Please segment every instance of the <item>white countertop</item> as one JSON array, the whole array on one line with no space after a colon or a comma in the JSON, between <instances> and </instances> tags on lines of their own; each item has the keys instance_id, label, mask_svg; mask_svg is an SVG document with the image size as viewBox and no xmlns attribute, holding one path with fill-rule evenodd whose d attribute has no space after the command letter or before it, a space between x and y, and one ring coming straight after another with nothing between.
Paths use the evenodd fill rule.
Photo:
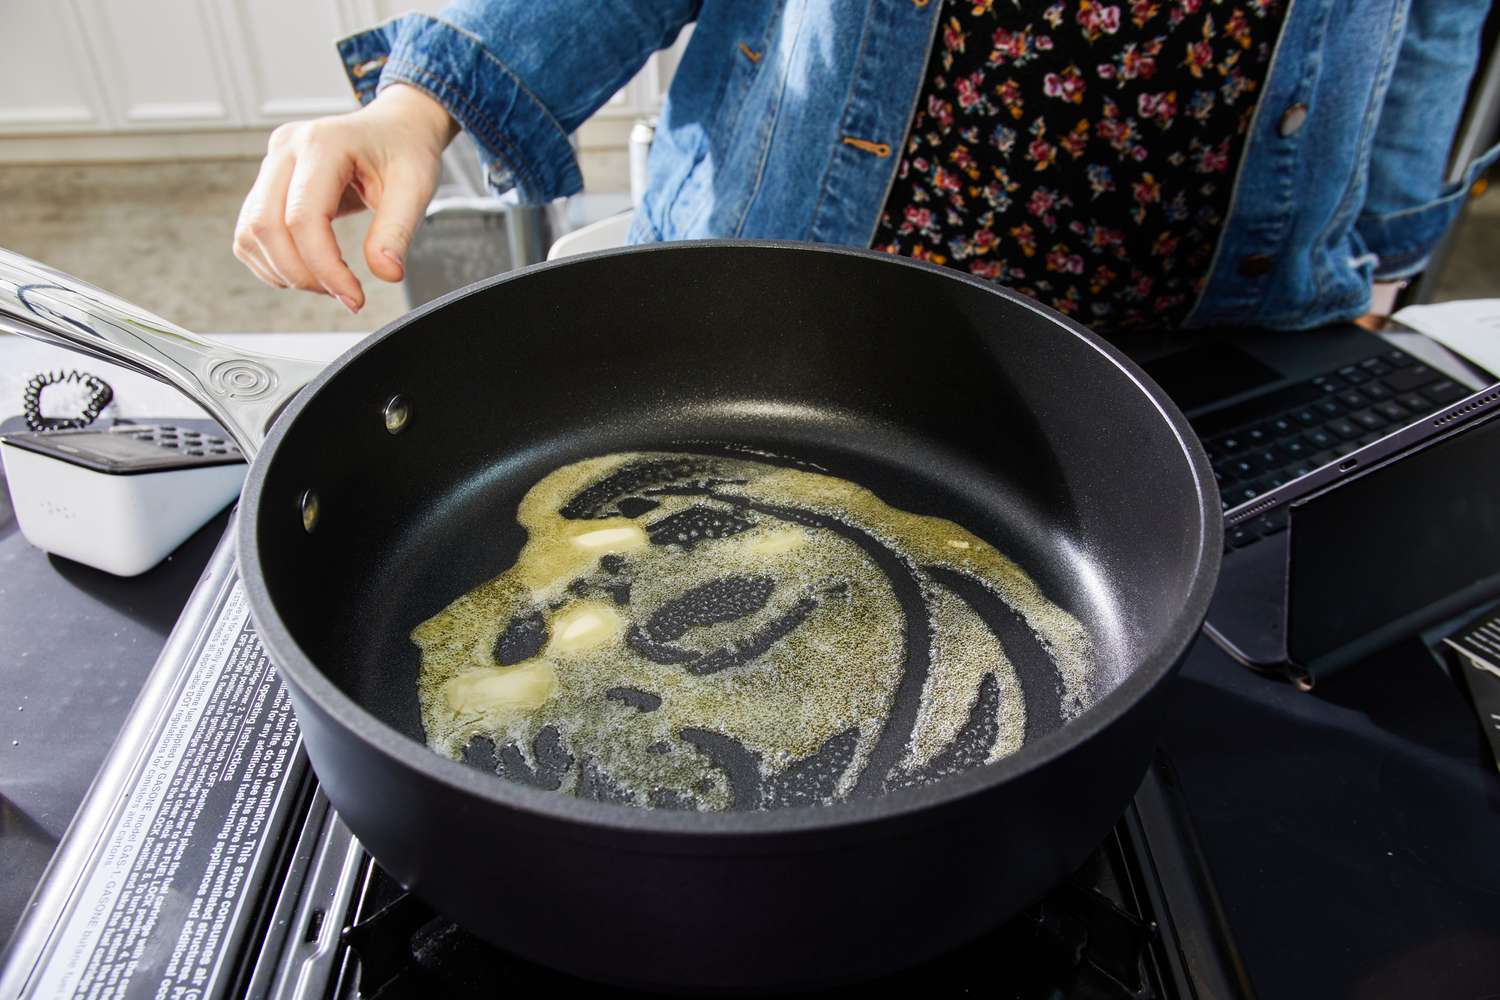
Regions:
<instances>
[{"instance_id":1,"label":"white countertop","mask_svg":"<svg viewBox=\"0 0 1500 1000\"><path fill-rule=\"evenodd\" d=\"M204 413L177 391L149 377L66 350L16 336L0 335L0 419L22 413L22 390L27 380L40 371L76 370L103 378L114 389L114 400L103 416L118 418L164 417L186 418L205 417ZM365 337L365 333L310 332L306 333L231 333L204 335L208 339L239 346L261 353L277 354L310 360L331 361ZM44 412L53 412L44 403Z\"/></svg>"}]
</instances>

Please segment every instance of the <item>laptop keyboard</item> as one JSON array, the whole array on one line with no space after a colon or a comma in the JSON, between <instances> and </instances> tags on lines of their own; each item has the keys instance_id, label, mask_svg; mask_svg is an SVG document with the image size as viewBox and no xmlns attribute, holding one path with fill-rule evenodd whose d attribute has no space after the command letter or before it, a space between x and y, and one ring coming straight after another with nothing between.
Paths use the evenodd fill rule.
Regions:
<instances>
[{"instance_id":1,"label":"laptop keyboard","mask_svg":"<svg viewBox=\"0 0 1500 1000\"><path fill-rule=\"evenodd\" d=\"M1236 507L1378 439L1469 394L1468 389L1400 350L1389 350L1356 363L1210 414L1195 423L1213 465L1224 510ZM1236 527L1226 534L1226 550L1241 547L1286 528L1286 511L1278 509L1255 521Z\"/></svg>"}]
</instances>

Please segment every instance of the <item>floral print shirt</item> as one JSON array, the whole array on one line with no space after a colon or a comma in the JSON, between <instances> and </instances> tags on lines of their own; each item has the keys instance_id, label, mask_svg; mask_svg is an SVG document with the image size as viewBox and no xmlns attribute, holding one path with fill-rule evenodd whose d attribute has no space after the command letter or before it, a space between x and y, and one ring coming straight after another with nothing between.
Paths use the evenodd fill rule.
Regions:
<instances>
[{"instance_id":1,"label":"floral print shirt","mask_svg":"<svg viewBox=\"0 0 1500 1000\"><path fill-rule=\"evenodd\" d=\"M1236 167L1281 25L1286 0L946 0L924 85L873 242L876 249L945 264L1006 284L1102 332L1181 324L1206 280L1231 197Z\"/></svg>"}]
</instances>

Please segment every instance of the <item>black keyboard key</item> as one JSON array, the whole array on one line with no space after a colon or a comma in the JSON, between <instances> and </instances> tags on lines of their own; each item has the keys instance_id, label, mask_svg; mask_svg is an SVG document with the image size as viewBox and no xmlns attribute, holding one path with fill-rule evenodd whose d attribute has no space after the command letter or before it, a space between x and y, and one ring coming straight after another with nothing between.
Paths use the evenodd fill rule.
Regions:
<instances>
[{"instance_id":1,"label":"black keyboard key","mask_svg":"<svg viewBox=\"0 0 1500 1000\"><path fill-rule=\"evenodd\" d=\"M1292 462L1300 461L1311 454L1313 450L1305 439L1299 437L1290 439L1282 442L1276 447L1285 461Z\"/></svg>"},{"instance_id":2,"label":"black keyboard key","mask_svg":"<svg viewBox=\"0 0 1500 1000\"><path fill-rule=\"evenodd\" d=\"M1355 389L1350 389L1337 394L1336 398L1344 405L1349 408L1357 410L1365 407L1368 403L1364 395L1359 391Z\"/></svg>"},{"instance_id":3,"label":"black keyboard key","mask_svg":"<svg viewBox=\"0 0 1500 1000\"><path fill-rule=\"evenodd\" d=\"M1321 391L1327 393L1334 393L1344 389L1350 384L1336 375L1329 374L1316 377L1310 381Z\"/></svg>"},{"instance_id":4,"label":"black keyboard key","mask_svg":"<svg viewBox=\"0 0 1500 1000\"><path fill-rule=\"evenodd\" d=\"M1283 416L1269 422L1269 426L1274 436L1278 439L1297 433L1300 429L1296 421L1291 416Z\"/></svg>"},{"instance_id":5,"label":"black keyboard key","mask_svg":"<svg viewBox=\"0 0 1500 1000\"><path fill-rule=\"evenodd\" d=\"M1427 366L1420 364L1414 364L1393 372L1383 379L1384 383L1397 394L1412 391L1437 380L1441 376Z\"/></svg>"},{"instance_id":6,"label":"black keyboard key","mask_svg":"<svg viewBox=\"0 0 1500 1000\"><path fill-rule=\"evenodd\" d=\"M1235 433L1231 435L1221 435L1216 438L1210 438L1203 443L1203 447L1208 448L1210 454L1234 454L1238 451L1245 451L1245 439Z\"/></svg>"},{"instance_id":7,"label":"black keyboard key","mask_svg":"<svg viewBox=\"0 0 1500 1000\"><path fill-rule=\"evenodd\" d=\"M1252 448L1262 447L1273 440L1270 428L1266 425L1258 425L1243 431L1243 436Z\"/></svg>"},{"instance_id":8,"label":"black keyboard key","mask_svg":"<svg viewBox=\"0 0 1500 1000\"><path fill-rule=\"evenodd\" d=\"M1403 368L1409 366L1413 363L1413 359L1400 350L1393 350L1383 354L1383 358L1390 366L1398 368Z\"/></svg>"},{"instance_id":9,"label":"black keyboard key","mask_svg":"<svg viewBox=\"0 0 1500 1000\"><path fill-rule=\"evenodd\" d=\"M1314 405L1314 409L1325 418L1340 416L1346 412L1346 408L1335 399L1327 398L1320 401Z\"/></svg>"},{"instance_id":10,"label":"black keyboard key","mask_svg":"<svg viewBox=\"0 0 1500 1000\"><path fill-rule=\"evenodd\" d=\"M1194 427L1203 439L1226 433L1236 433L1245 425L1264 420L1266 414L1283 412L1315 403L1324 393L1309 382L1299 382L1230 406L1195 417L1192 421Z\"/></svg>"},{"instance_id":11,"label":"black keyboard key","mask_svg":"<svg viewBox=\"0 0 1500 1000\"><path fill-rule=\"evenodd\" d=\"M1362 432L1359 426L1347 418L1341 418L1326 423L1325 428L1342 439L1351 439L1359 436Z\"/></svg>"},{"instance_id":12,"label":"black keyboard key","mask_svg":"<svg viewBox=\"0 0 1500 1000\"><path fill-rule=\"evenodd\" d=\"M1216 478L1221 488L1239 481L1245 477L1232 467L1237 461L1231 457L1214 461L1213 466Z\"/></svg>"},{"instance_id":13,"label":"black keyboard key","mask_svg":"<svg viewBox=\"0 0 1500 1000\"><path fill-rule=\"evenodd\" d=\"M1386 427L1390 423L1387 419L1372 410L1365 410L1352 414L1349 419L1361 427L1371 431Z\"/></svg>"},{"instance_id":14,"label":"black keyboard key","mask_svg":"<svg viewBox=\"0 0 1500 1000\"><path fill-rule=\"evenodd\" d=\"M1322 417L1311 408L1303 408L1296 411L1292 414L1293 419L1298 423L1304 426L1311 426L1321 422Z\"/></svg>"},{"instance_id":15,"label":"black keyboard key","mask_svg":"<svg viewBox=\"0 0 1500 1000\"><path fill-rule=\"evenodd\" d=\"M1378 401L1388 399L1394 396L1394 392L1383 383L1377 380L1373 380L1361 386L1360 390L1363 394L1371 399Z\"/></svg>"},{"instance_id":16,"label":"black keyboard key","mask_svg":"<svg viewBox=\"0 0 1500 1000\"><path fill-rule=\"evenodd\" d=\"M1274 508L1260 517L1257 524L1260 534L1264 536L1277 533L1286 529L1288 522L1287 509L1283 506Z\"/></svg>"},{"instance_id":17,"label":"black keyboard key","mask_svg":"<svg viewBox=\"0 0 1500 1000\"><path fill-rule=\"evenodd\" d=\"M1204 445L1211 455L1216 456L1233 454L1244 449L1246 443L1237 435L1231 434L1209 439Z\"/></svg>"},{"instance_id":18,"label":"black keyboard key","mask_svg":"<svg viewBox=\"0 0 1500 1000\"><path fill-rule=\"evenodd\" d=\"M1377 358L1372 358L1364 361L1359 364L1360 368L1369 374L1376 377L1382 376L1390 372L1390 367Z\"/></svg>"},{"instance_id":19,"label":"black keyboard key","mask_svg":"<svg viewBox=\"0 0 1500 1000\"><path fill-rule=\"evenodd\" d=\"M1293 478L1299 478L1308 474L1317 467L1310 459L1302 463L1292 467L1288 470L1288 474Z\"/></svg>"},{"instance_id":20,"label":"black keyboard key","mask_svg":"<svg viewBox=\"0 0 1500 1000\"><path fill-rule=\"evenodd\" d=\"M1316 453L1308 460L1313 469L1319 468L1330 463L1340 457L1340 452L1336 449ZM1353 446L1347 446L1349 450L1353 450ZM1339 447L1346 447L1342 445Z\"/></svg>"},{"instance_id":21,"label":"black keyboard key","mask_svg":"<svg viewBox=\"0 0 1500 1000\"><path fill-rule=\"evenodd\" d=\"M1421 389L1422 393L1434 402L1440 404L1447 404L1462 398L1467 394L1467 390L1451 380L1445 379Z\"/></svg>"},{"instance_id":22,"label":"black keyboard key","mask_svg":"<svg viewBox=\"0 0 1500 1000\"><path fill-rule=\"evenodd\" d=\"M1337 374L1348 382L1357 385L1369 379L1369 375L1356 366L1350 365L1338 370Z\"/></svg>"},{"instance_id":23,"label":"black keyboard key","mask_svg":"<svg viewBox=\"0 0 1500 1000\"><path fill-rule=\"evenodd\" d=\"M1260 479L1257 484L1264 492L1269 492L1284 486L1291 478L1287 473L1279 471Z\"/></svg>"},{"instance_id":24,"label":"black keyboard key","mask_svg":"<svg viewBox=\"0 0 1500 1000\"><path fill-rule=\"evenodd\" d=\"M1258 540L1259 536L1252 527L1245 525L1240 525L1231 529L1226 536L1226 544L1231 548L1241 548Z\"/></svg>"},{"instance_id":25,"label":"black keyboard key","mask_svg":"<svg viewBox=\"0 0 1500 1000\"><path fill-rule=\"evenodd\" d=\"M1376 405L1373 409L1389 420L1396 422L1405 422L1411 417L1410 411L1394 400L1389 400Z\"/></svg>"},{"instance_id":26,"label":"black keyboard key","mask_svg":"<svg viewBox=\"0 0 1500 1000\"><path fill-rule=\"evenodd\" d=\"M1237 506L1252 500L1261 495L1261 491L1253 484L1242 484L1232 488L1224 494L1231 502L1231 506Z\"/></svg>"},{"instance_id":27,"label":"black keyboard key","mask_svg":"<svg viewBox=\"0 0 1500 1000\"><path fill-rule=\"evenodd\" d=\"M1414 414L1420 415L1432 410L1435 406L1425 397L1415 392L1407 392L1396 397L1397 401Z\"/></svg>"},{"instance_id":28,"label":"black keyboard key","mask_svg":"<svg viewBox=\"0 0 1500 1000\"><path fill-rule=\"evenodd\" d=\"M1254 461L1247 455L1242 455L1228 460L1224 471L1239 479L1247 479L1262 471L1262 466Z\"/></svg>"},{"instance_id":29,"label":"black keyboard key","mask_svg":"<svg viewBox=\"0 0 1500 1000\"><path fill-rule=\"evenodd\" d=\"M1314 428L1306 432L1305 438L1316 450L1323 450L1333 447L1339 439L1332 433L1324 428Z\"/></svg>"}]
</instances>

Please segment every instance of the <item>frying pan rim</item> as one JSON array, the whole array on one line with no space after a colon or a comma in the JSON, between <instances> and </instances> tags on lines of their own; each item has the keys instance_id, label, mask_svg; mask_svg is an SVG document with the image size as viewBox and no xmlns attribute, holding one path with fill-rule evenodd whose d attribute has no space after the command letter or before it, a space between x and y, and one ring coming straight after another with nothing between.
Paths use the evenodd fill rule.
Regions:
<instances>
[{"instance_id":1,"label":"frying pan rim","mask_svg":"<svg viewBox=\"0 0 1500 1000\"><path fill-rule=\"evenodd\" d=\"M1169 676L1197 635L1216 581L1223 542L1217 493L1207 456L1183 415L1154 381L1116 348L1062 314L1008 289L953 269L862 248L773 240L734 239L677 241L613 248L537 264L475 282L423 305L386 324L335 359L293 399L275 421L245 480L236 540L242 581L262 640L282 675L321 711L352 732L367 747L455 791L540 819L558 821L606 833L660 834L665 838L753 838L799 833L848 832L960 802L1041 767L1079 747L1116 722ZM866 258L891 266L914 268L994 294L1049 321L1102 356L1145 397L1173 432L1195 485L1199 508L1197 567L1187 594L1158 643L1107 693L1074 720L1001 759L934 782L859 799L770 810L707 812L652 809L594 801L528 788L442 756L384 722L336 686L299 646L278 614L266 583L259 553L260 508L267 475L284 440L293 433L315 434L317 429L298 429L299 418L313 399L357 359L417 321L457 301L542 271L586 265L617 256L650 253L666 254L720 249L770 250Z\"/></svg>"}]
</instances>

